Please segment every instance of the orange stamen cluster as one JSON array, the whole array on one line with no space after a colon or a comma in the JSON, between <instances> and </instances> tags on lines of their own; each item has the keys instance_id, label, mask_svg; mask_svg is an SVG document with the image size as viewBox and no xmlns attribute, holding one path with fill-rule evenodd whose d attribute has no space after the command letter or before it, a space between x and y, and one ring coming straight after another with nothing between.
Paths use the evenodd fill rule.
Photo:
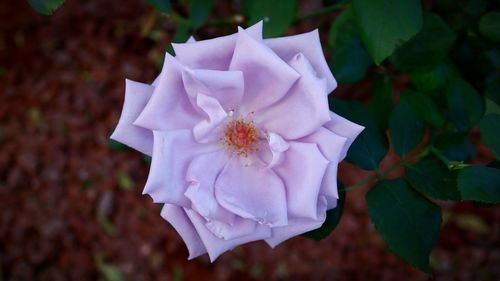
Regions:
<instances>
[{"instance_id":1,"label":"orange stamen cluster","mask_svg":"<svg viewBox=\"0 0 500 281\"><path fill-rule=\"evenodd\" d=\"M229 148L234 151L237 155L242 156L248 156L248 154L257 150L256 142L258 138L258 132L257 128L253 124L253 122L247 122L240 118L240 119L231 120L226 126L224 130L224 135L222 139L223 143Z\"/></svg>"}]
</instances>

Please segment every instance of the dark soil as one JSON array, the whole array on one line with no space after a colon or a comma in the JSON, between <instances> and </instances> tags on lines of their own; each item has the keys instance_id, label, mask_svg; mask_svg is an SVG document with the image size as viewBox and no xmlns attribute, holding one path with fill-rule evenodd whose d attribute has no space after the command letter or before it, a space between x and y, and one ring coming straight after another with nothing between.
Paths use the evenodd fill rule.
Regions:
<instances>
[{"instance_id":1,"label":"dark soil","mask_svg":"<svg viewBox=\"0 0 500 281\"><path fill-rule=\"evenodd\" d=\"M368 219L364 197L367 187L348 193L347 206L339 227L325 240L316 242L300 237L294 238L272 250L263 241L241 246L210 264L206 256L187 262L187 251L178 234L159 216L160 206L153 204L150 198L141 194L148 172L148 165L139 153L112 150L107 140L118 119L122 104L125 78L147 82L154 79L163 52L172 38L174 26L167 18L159 17L142 1L69 1L51 17L41 16L32 11L26 1L0 1L0 280L161 280L427 280L427 276L406 264L390 253ZM499 208L464 203L452 204L437 202L445 207L444 223L438 245L434 250L431 261L436 280L500 280ZM343 163L340 176L348 185L370 175ZM366 91L366 86L338 89L343 96ZM233 29L207 28L201 36L215 36ZM388 157L384 163L389 165L394 157ZM302 29L310 29L314 27L305 25ZM217 11L226 12L223 6Z\"/></svg>"}]
</instances>

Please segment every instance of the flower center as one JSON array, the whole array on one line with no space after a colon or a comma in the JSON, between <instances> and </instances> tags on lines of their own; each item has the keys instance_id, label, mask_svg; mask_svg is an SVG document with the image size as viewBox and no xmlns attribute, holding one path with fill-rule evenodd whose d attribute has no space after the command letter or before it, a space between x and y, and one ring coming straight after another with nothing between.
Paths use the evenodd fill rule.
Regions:
<instances>
[{"instance_id":1,"label":"flower center","mask_svg":"<svg viewBox=\"0 0 500 281\"><path fill-rule=\"evenodd\" d=\"M256 143L258 138L258 131L252 122L247 122L241 118L239 119L235 119L228 122L224 130L224 136L222 140L224 144L229 148L236 152L240 156L246 156L250 153L256 151L257 149Z\"/></svg>"}]
</instances>

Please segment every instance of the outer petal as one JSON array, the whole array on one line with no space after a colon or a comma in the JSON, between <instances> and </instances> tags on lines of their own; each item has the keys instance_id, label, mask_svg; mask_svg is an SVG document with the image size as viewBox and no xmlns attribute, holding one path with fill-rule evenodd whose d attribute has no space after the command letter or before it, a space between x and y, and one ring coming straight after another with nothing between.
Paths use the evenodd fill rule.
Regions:
<instances>
[{"instance_id":1,"label":"outer petal","mask_svg":"<svg viewBox=\"0 0 500 281\"><path fill-rule=\"evenodd\" d=\"M197 257L206 253L207 251L204 245L192 223L186 214L183 208L173 205L169 204L165 204L161 211L161 216L171 224L183 239L188 249L189 255L188 259L192 259Z\"/></svg>"},{"instance_id":2,"label":"outer petal","mask_svg":"<svg viewBox=\"0 0 500 281\"><path fill-rule=\"evenodd\" d=\"M199 144L193 138L190 130L176 130L174 131L154 131L154 142L152 162L149 175L143 193L150 195L155 203L167 203L185 207L190 206L190 202L184 195L188 183L185 178L188 165L195 156L222 148L217 145Z\"/></svg>"},{"instance_id":3,"label":"outer petal","mask_svg":"<svg viewBox=\"0 0 500 281\"><path fill-rule=\"evenodd\" d=\"M331 121L325 124L324 127L338 135L347 138L347 140L342 150L341 156L339 162L344 159L350 146L354 141L357 136L363 131L364 127L350 121L340 116L333 112L330 112Z\"/></svg>"},{"instance_id":4,"label":"outer petal","mask_svg":"<svg viewBox=\"0 0 500 281\"><path fill-rule=\"evenodd\" d=\"M137 119L134 124L152 130L170 130L191 128L202 119L201 114L194 109L184 88L182 77L182 72L185 68L173 57L166 53L163 69L151 98L142 112Z\"/></svg>"},{"instance_id":5,"label":"outer petal","mask_svg":"<svg viewBox=\"0 0 500 281\"><path fill-rule=\"evenodd\" d=\"M217 201L226 209L244 218L253 219L263 224L274 226L281 226L287 224L287 217L285 188L281 180L271 169L267 169L258 165L243 165L239 156L233 156L224 168L218 177L215 184L215 192Z\"/></svg>"},{"instance_id":6,"label":"outer petal","mask_svg":"<svg viewBox=\"0 0 500 281\"><path fill-rule=\"evenodd\" d=\"M347 138L340 136L325 128L320 128L315 132L301 139L300 141L317 144L322 153L330 162L326 170L320 190L320 194L327 196L328 202L338 198L337 173L338 164L345 155L345 150L348 140Z\"/></svg>"},{"instance_id":7,"label":"outer petal","mask_svg":"<svg viewBox=\"0 0 500 281\"><path fill-rule=\"evenodd\" d=\"M328 196L327 197L329 204L331 200L335 201L339 198L337 181L338 163L339 162L332 161L328 166L325 172L325 173L320 189L320 195ZM330 208L330 203L329 206Z\"/></svg>"},{"instance_id":8,"label":"outer petal","mask_svg":"<svg viewBox=\"0 0 500 281\"><path fill-rule=\"evenodd\" d=\"M332 74L326 61L323 53L318 31L317 29L310 32L292 36L267 39L263 42L279 55L283 60L287 61L291 59L295 54L300 53L304 54L311 62L319 77L327 79L326 80L328 94L335 89L337 85L337 83Z\"/></svg>"},{"instance_id":9,"label":"outer petal","mask_svg":"<svg viewBox=\"0 0 500 281\"><path fill-rule=\"evenodd\" d=\"M272 237L265 241L272 247L274 247L286 240L293 237L315 229L319 228L324 222L326 218L326 209L327 205L326 200L327 199L320 195L318 202L316 219L304 218L291 218L289 221L289 225L281 227L276 228L272 228Z\"/></svg>"},{"instance_id":10,"label":"outer petal","mask_svg":"<svg viewBox=\"0 0 500 281\"><path fill-rule=\"evenodd\" d=\"M150 98L154 88L152 86L130 80L126 80L125 94L125 98L122 112L116 128L111 137L113 139L129 146L147 155L151 155L153 146L153 135L152 131L139 127L133 124L135 120L139 115Z\"/></svg>"},{"instance_id":11,"label":"outer petal","mask_svg":"<svg viewBox=\"0 0 500 281\"><path fill-rule=\"evenodd\" d=\"M320 152L316 144L296 142L292 141L289 148L284 154L282 163L274 167L275 172L283 179L286 187L287 207L289 216L296 217L301 217L317 219L317 201L322 180L326 169L329 162Z\"/></svg>"},{"instance_id":12,"label":"outer petal","mask_svg":"<svg viewBox=\"0 0 500 281\"><path fill-rule=\"evenodd\" d=\"M197 95L201 93L212 97L219 101L220 103L226 111L233 110L238 107L243 96L244 85L243 74L241 71L222 71L210 70L194 69L194 70L183 71L183 80L185 89L193 102L195 100Z\"/></svg>"},{"instance_id":13,"label":"outer petal","mask_svg":"<svg viewBox=\"0 0 500 281\"><path fill-rule=\"evenodd\" d=\"M286 96L274 105L263 110L255 115L255 122L266 130L276 132L283 136L286 139L296 139L307 135L313 132L320 127L326 122L330 120L326 86L326 80L317 78L311 65L305 56L299 53L291 59L289 63L301 76Z\"/></svg>"},{"instance_id":14,"label":"outer petal","mask_svg":"<svg viewBox=\"0 0 500 281\"><path fill-rule=\"evenodd\" d=\"M205 222L202 217L195 212L191 210L186 210L188 216L196 229L202 240L207 250L209 255L212 262L221 254L228 250L230 250L239 245L253 241L269 238L271 234L270 228L264 225L257 224L255 230L249 235L229 240L221 239L217 237L210 231L206 227Z\"/></svg>"},{"instance_id":15,"label":"outer petal","mask_svg":"<svg viewBox=\"0 0 500 281\"><path fill-rule=\"evenodd\" d=\"M227 70L229 66L233 52L236 40L236 34L225 36L212 39L180 44L173 43L172 45L178 59L183 63L193 68L199 68L217 70ZM262 40L262 21L246 29L247 33L257 40Z\"/></svg>"},{"instance_id":16,"label":"outer petal","mask_svg":"<svg viewBox=\"0 0 500 281\"><path fill-rule=\"evenodd\" d=\"M201 154L195 157L189 164L186 175L186 179L190 184L185 194L190 200L192 205L192 209L196 211L206 219L209 220L217 220L229 224L233 224L235 217L235 215L225 209L216 201L214 187L216 179L224 167L228 160L228 156L224 150L217 151Z\"/></svg>"},{"instance_id":17,"label":"outer petal","mask_svg":"<svg viewBox=\"0 0 500 281\"><path fill-rule=\"evenodd\" d=\"M264 108L276 102L284 96L299 77L298 73L281 59L274 52L259 41L255 40L243 30L239 29L238 35L233 57L230 64L229 69L242 71L244 76L245 91L240 109L244 114Z\"/></svg>"},{"instance_id":18,"label":"outer petal","mask_svg":"<svg viewBox=\"0 0 500 281\"><path fill-rule=\"evenodd\" d=\"M217 221L210 221L205 224L207 228L216 236L225 240L229 240L233 239L238 238L252 234L255 230L257 226L257 222L253 220L241 218L242 217L236 217L234 221L231 225L223 222Z\"/></svg>"},{"instance_id":19,"label":"outer petal","mask_svg":"<svg viewBox=\"0 0 500 281\"><path fill-rule=\"evenodd\" d=\"M185 43L188 44L186 43L191 43L196 42L195 38L192 36L191 35ZM161 72L160 75L157 76L152 83L153 86L156 86L161 75Z\"/></svg>"},{"instance_id":20,"label":"outer petal","mask_svg":"<svg viewBox=\"0 0 500 281\"><path fill-rule=\"evenodd\" d=\"M326 158L330 161L340 162L341 158L342 158L344 153L344 149L347 144L349 140L345 137L339 135L323 127L320 127L314 132L300 139L301 142L314 143L318 145L319 149L324 156Z\"/></svg>"}]
</instances>

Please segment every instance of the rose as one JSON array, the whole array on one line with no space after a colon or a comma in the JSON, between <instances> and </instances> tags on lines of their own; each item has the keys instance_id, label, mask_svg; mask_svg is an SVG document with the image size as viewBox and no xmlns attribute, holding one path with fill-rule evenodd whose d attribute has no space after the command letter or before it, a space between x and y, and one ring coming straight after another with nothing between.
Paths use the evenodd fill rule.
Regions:
<instances>
[{"instance_id":1,"label":"rose","mask_svg":"<svg viewBox=\"0 0 500 281\"><path fill-rule=\"evenodd\" d=\"M166 54L162 72L152 86L127 80L123 111L112 138L152 157L151 169L144 191L157 203L165 203L161 214L180 234L187 245L190 259L208 252L212 261L224 252L240 244L263 239L272 247L289 238L320 227L325 219L327 210L335 207L338 199L337 182L337 165L345 156L348 148L363 128L329 111L327 96L336 86L336 82L324 58L317 30L300 35L262 40L262 22L244 30L240 28L236 34L203 41L190 40L183 44L173 44L176 57Z\"/></svg>"}]
</instances>

